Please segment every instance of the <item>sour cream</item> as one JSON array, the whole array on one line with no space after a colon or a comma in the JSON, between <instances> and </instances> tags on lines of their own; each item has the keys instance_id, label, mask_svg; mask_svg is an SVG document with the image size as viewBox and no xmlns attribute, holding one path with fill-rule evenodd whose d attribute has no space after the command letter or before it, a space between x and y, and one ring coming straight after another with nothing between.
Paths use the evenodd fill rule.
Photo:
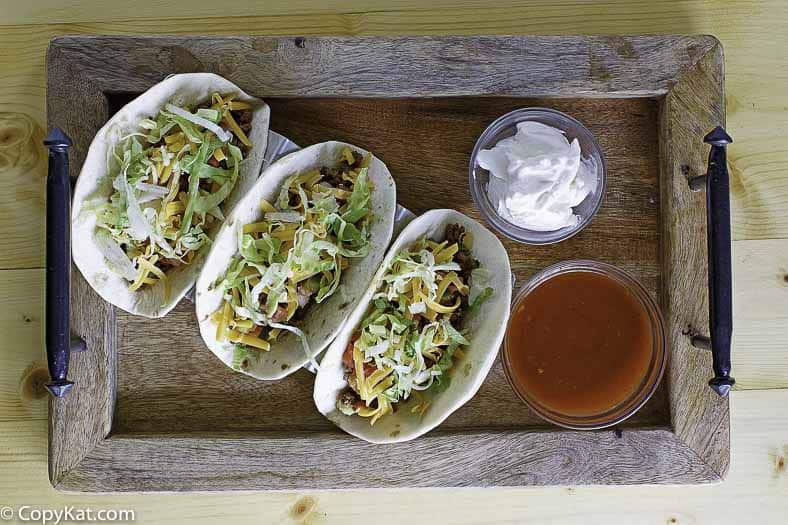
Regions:
<instances>
[{"instance_id":1,"label":"sour cream","mask_svg":"<svg viewBox=\"0 0 788 525\"><path fill-rule=\"evenodd\" d=\"M513 136L499 141L493 148L480 151L477 158L479 165L490 173L488 196L502 218L520 227L535 231L552 231L576 225L581 219L572 209L577 206L590 194L596 190L598 178L596 164L592 158L583 158L577 138L570 143L561 130L538 122L528 121L517 124L517 133Z\"/></svg>"}]
</instances>

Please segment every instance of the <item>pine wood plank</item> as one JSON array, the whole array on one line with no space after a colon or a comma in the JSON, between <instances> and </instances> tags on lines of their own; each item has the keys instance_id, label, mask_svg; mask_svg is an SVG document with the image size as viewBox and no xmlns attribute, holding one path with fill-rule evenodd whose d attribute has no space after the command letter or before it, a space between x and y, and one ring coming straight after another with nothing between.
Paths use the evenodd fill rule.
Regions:
<instances>
[{"instance_id":1,"label":"pine wood plank","mask_svg":"<svg viewBox=\"0 0 788 525\"><path fill-rule=\"evenodd\" d=\"M590 3L580 3L570 0L435 0L427 4L414 0L335 0L329 3L322 3L311 0L273 0L266 2L264 10L243 0L229 0L220 4L203 1L191 2L186 13L180 4L157 0L138 5L119 4L107 11L100 0L82 0L65 6L57 0L41 0L33 4L14 4L7 6L2 26L99 23L110 25L120 21L142 24L177 19L206 20L219 27L223 19L263 17L277 19L310 16L342 15L359 20L386 20L396 25L387 31L377 28L380 34L419 34L440 32L446 24L469 25L475 22L484 24L484 33L511 34L521 33L536 34L606 34L689 33L705 31L704 26L715 24L748 23L741 19L746 15L761 17L779 7L779 0L764 2L737 1L724 3L720 0L667 0L657 3L626 0L602 0ZM441 24L436 21L439 14L453 14ZM718 6L725 6L725 10L708 12ZM418 17L404 18L406 13L415 13ZM764 25L770 20L756 20L757 24ZM635 27L627 31L631 22Z\"/></svg>"},{"instance_id":2,"label":"pine wood plank","mask_svg":"<svg viewBox=\"0 0 788 525\"><path fill-rule=\"evenodd\" d=\"M0 243L0 268L31 268L43 266L45 205L45 186L47 155L42 143L44 137L43 126L28 114L20 111L0 112L0 179L7 190L0 193L0 228L4 232Z\"/></svg>"},{"instance_id":3,"label":"pine wood plank","mask_svg":"<svg viewBox=\"0 0 788 525\"><path fill-rule=\"evenodd\" d=\"M788 243L784 240L756 240L733 242L734 280L734 336L732 353L734 376L737 380L736 389L785 388L788 384L788 289Z\"/></svg>"},{"instance_id":4,"label":"pine wood plank","mask_svg":"<svg viewBox=\"0 0 788 525\"><path fill-rule=\"evenodd\" d=\"M1 25L49 24L75 22L111 22L115 20L138 20L183 18L184 9L176 3L159 1L149 2L139 6L119 3L112 10L100 9L104 4L89 2L77 2L65 8L56 1L45 0L34 4L10 4L7 9ZM355 0L336 0L327 5L308 0L297 0L293 1L275 0L266 3L264 12L268 16L275 16L312 13L317 14L349 14L365 12L374 13L407 10L424 10L424 5L416 0L374 0L366 2ZM238 0L220 3L198 2L189 7L189 18L220 18L230 16L244 17L260 15L259 6ZM433 8L478 8L485 5L484 0L435 0L429 4ZM513 6L519 2L510 2Z\"/></svg>"},{"instance_id":5,"label":"pine wood plank","mask_svg":"<svg viewBox=\"0 0 788 525\"><path fill-rule=\"evenodd\" d=\"M494 524L519 521L590 524L629 523L668 523L672 525L694 523L783 523L788 507L788 471L784 468L788 449L788 413L783 409L788 403L788 390L737 392L732 393L733 463L727 480L722 485L689 487L565 487L487 490L380 490L373 493L355 491L250 493L182 495L165 494L140 496L126 495L101 496L63 494L53 490L46 480L46 426L42 421L0 422L0 472L0 493L5 495L3 505L34 504L49 507L65 505L135 509L138 523L214 523L218 519L242 525L263 523L368 524L370 513L375 513L375 523L417 523Z\"/></svg>"},{"instance_id":6,"label":"pine wood plank","mask_svg":"<svg viewBox=\"0 0 788 525\"><path fill-rule=\"evenodd\" d=\"M43 331L44 313L43 309L44 293L43 287L44 271L37 269L32 270L0 271L0 421L29 420L47 419L46 402L47 393L43 386L49 379L43 343Z\"/></svg>"},{"instance_id":7,"label":"pine wood plank","mask_svg":"<svg viewBox=\"0 0 788 525\"><path fill-rule=\"evenodd\" d=\"M625 37L532 36L527 39L513 36L363 37L296 38L248 37L223 38L127 37L120 39L98 35L83 37L62 36L52 41L48 52L58 57L48 62L49 77L65 64L72 64L102 92L142 92L170 72L213 71L237 80L241 88L247 88L264 97L356 97L527 96L624 98L664 95L707 52L719 44L713 37L676 35ZM561 68L555 68L556 49L561 49ZM233 58L239 52L243 53L243 62ZM58 86L50 77L49 85ZM47 99L58 98L55 92Z\"/></svg>"}]
</instances>

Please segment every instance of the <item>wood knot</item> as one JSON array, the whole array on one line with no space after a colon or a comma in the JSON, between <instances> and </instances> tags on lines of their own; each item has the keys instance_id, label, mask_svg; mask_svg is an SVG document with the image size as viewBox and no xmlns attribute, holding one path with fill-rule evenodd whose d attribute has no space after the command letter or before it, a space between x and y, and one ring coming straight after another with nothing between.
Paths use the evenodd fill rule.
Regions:
<instances>
[{"instance_id":1,"label":"wood knot","mask_svg":"<svg viewBox=\"0 0 788 525\"><path fill-rule=\"evenodd\" d=\"M699 61L708 51L707 47L701 44L689 44L686 49L687 54L691 61L691 62L695 63Z\"/></svg>"},{"instance_id":2,"label":"wood knot","mask_svg":"<svg viewBox=\"0 0 788 525\"><path fill-rule=\"evenodd\" d=\"M20 383L20 396L23 402L28 402L40 399L46 397L47 393L45 386L50 378L49 373L45 365L41 363L34 363L26 369L21 378Z\"/></svg>"},{"instance_id":3,"label":"wood knot","mask_svg":"<svg viewBox=\"0 0 788 525\"><path fill-rule=\"evenodd\" d=\"M304 496L299 498L291 508L289 513L291 518L296 521L302 522L308 518L316 508L318 499L311 496Z\"/></svg>"},{"instance_id":4,"label":"wood knot","mask_svg":"<svg viewBox=\"0 0 788 525\"><path fill-rule=\"evenodd\" d=\"M295 46L302 49L306 47L305 41L305 37L296 37L294 41Z\"/></svg>"},{"instance_id":5,"label":"wood knot","mask_svg":"<svg viewBox=\"0 0 788 525\"><path fill-rule=\"evenodd\" d=\"M611 36L605 38L616 54L623 58L638 58L638 54L630 40L624 37L616 36Z\"/></svg>"},{"instance_id":6,"label":"wood knot","mask_svg":"<svg viewBox=\"0 0 788 525\"><path fill-rule=\"evenodd\" d=\"M205 67L201 61L187 48L179 46L174 46L171 50L171 57L173 70L181 73L192 72L199 72L205 70Z\"/></svg>"},{"instance_id":7,"label":"wood knot","mask_svg":"<svg viewBox=\"0 0 788 525\"><path fill-rule=\"evenodd\" d=\"M266 37L259 37L252 40L252 48L256 51L262 53L275 53L278 48L278 40L272 38Z\"/></svg>"},{"instance_id":8,"label":"wood knot","mask_svg":"<svg viewBox=\"0 0 788 525\"><path fill-rule=\"evenodd\" d=\"M43 130L29 115L15 112L0 112L0 174L5 173L13 169L27 170L35 166L44 155L43 138L44 134Z\"/></svg>"},{"instance_id":9,"label":"wood knot","mask_svg":"<svg viewBox=\"0 0 788 525\"><path fill-rule=\"evenodd\" d=\"M209 70L187 47L181 46L162 47L158 48L146 46L132 49L128 53L134 72L154 79L161 80L161 70L166 70L175 73L185 73L200 72Z\"/></svg>"}]
</instances>

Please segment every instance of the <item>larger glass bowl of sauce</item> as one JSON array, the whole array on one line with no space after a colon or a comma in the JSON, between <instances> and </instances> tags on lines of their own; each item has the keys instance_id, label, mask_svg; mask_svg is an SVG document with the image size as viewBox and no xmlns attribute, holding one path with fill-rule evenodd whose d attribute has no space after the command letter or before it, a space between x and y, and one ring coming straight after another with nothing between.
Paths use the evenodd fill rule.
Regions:
<instances>
[{"instance_id":1,"label":"larger glass bowl of sauce","mask_svg":"<svg viewBox=\"0 0 788 525\"><path fill-rule=\"evenodd\" d=\"M666 366L666 338L663 319L658 306L643 286L626 272L610 264L586 260L560 262L539 272L519 292L515 299L504 343L503 361L506 376L517 395L535 412L544 419L559 426L575 429L599 429L617 424L634 414L655 392Z\"/></svg>"}]
</instances>

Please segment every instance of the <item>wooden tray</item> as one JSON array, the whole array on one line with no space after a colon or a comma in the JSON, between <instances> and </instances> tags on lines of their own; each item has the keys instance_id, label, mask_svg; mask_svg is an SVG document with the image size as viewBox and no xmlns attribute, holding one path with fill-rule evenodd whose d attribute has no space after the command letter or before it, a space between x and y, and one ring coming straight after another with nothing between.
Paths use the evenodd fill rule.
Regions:
<instances>
[{"instance_id":1,"label":"wooden tray","mask_svg":"<svg viewBox=\"0 0 788 525\"><path fill-rule=\"evenodd\" d=\"M304 369L279 382L259 382L223 367L202 343L191 303L184 301L163 321L130 316L102 301L72 269L71 330L87 342L88 351L73 355L70 376L76 385L66 398L50 401L50 479L58 490L88 492L347 488L360 487L505 486L560 484L699 483L721 481L729 465L729 400L717 396L707 386L712 356L691 346L687 334L708 325L706 220L703 195L688 191L687 176L705 173L704 133L724 123L722 46L708 36L591 37L229 38L75 37L53 39L48 52L48 120L73 138L71 176L77 177L93 134L127 100L173 72L216 71L272 105L271 128L303 146L328 139L345 140L371 150L387 163L397 182L399 202L416 213L439 207L454 208L478 218L467 185L467 163L476 138L497 116L520 106L547 106L569 113L585 123L599 140L608 162L608 187L601 212L584 232L558 245L528 247L504 240L518 283L557 260L589 257L618 265L637 276L660 303L668 325L670 353L668 370L653 400L618 428L591 432L569 431L546 425L517 400L497 362L477 396L434 431L412 442L376 447L342 433L316 411L312 401L313 376Z\"/></svg>"}]
</instances>

